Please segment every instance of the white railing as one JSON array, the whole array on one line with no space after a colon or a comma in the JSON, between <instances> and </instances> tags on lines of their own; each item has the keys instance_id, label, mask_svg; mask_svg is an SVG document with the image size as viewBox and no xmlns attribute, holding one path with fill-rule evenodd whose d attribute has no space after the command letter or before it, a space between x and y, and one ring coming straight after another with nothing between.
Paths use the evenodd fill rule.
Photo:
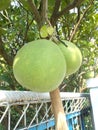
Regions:
<instances>
[{"instance_id":1,"label":"white railing","mask_svg":"<svg viewBox=\"0 0 98 130\"><path fill-rule=\"evenodd\" d=\"M51 103L49 93L36 93L28 91L0 91L0 128L1 126L0 130L38 130L42 130L46 129L49 130L50 126L53 130L55 125L54 117L52 111ZM66 114L68 118L67 119L68 123L70 122L68 121L70 117L69 115L73 113L77 113L91 106L89 94L77 93L72 93L62 92L60 93L64 108ZM80 122L82 122L81 117L79 119L79 116L75 116L75 122L77 118L77 122L74 126L74 129L79 130L75 128L78 127L76 126L80 127ZM88 118L91 118L91 114L90 117ZM89 119L88 120L89 122ZM69 125L70 127L70 124ZM77 123L77 126L76 125Z\"/></svg>"}]
</instances>

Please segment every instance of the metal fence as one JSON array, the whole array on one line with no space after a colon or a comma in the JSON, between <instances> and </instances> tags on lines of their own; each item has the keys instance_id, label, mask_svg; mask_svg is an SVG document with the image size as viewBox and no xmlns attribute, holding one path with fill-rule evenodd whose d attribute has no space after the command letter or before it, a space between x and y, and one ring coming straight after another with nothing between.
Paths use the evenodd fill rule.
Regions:
<instances>
[{"instance_id":1,"label":"metal fence","mask_svg":"<svg viewBox=\"0 0 98 130\"><path fill-rule=\"evenodd\" d=\"M35 93L28 91L0 91L0 130L54 130L55 128L55 123L54 116L52 112L52 110L50 98L49 93ZM71 93L61 92L61 97L66 115L67 122L69 127L69 130L93 130L92 117L91 106L90 102L90 98L89 94L77 93Z\"/></svg>"}]
</instances>

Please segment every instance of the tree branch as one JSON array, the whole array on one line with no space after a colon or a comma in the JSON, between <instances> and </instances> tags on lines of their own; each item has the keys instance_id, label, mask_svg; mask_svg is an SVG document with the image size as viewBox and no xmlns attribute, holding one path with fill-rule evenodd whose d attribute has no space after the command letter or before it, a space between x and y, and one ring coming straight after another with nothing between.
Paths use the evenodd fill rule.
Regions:
<instances>
[{"instance_id":1,"label":"tree branch","mask_svg":"<svg viewBox=\"0 0 98 130\"><path fill-rule=\"evenodd\" d=\"M33 18L29 23L28 11L27 13L27 17L26 22L27 20L26 27L23 40L23 45L24 43L27 39L27 35L30 27L33 21Z\"/></svg>"},{"instance_id":2,"label":"tree branch","mask_svg":"<svg viewBox=\"0 0 98 130\"><path fill-rule=\"evenodd\" d=\"M55 20L53 19L57 19L56 16L59 10L60 5L61 1L62 0L55 0L54 10L53 11L52 15L50 19L52 25L56 24L55 23Z\"/></svg>"},{"instance_id":3,"label":"tree branch","mask_svg":"<svg viewBox=\"0 0 98 130\"><path fill-rule=\"evenodd\" d=\"M84 16L88 10L91 6L90 4L85 10L80 18L75 26L73 31L69 40L70 40L71 42L74 37L74 35L75 35L78 28L80 24L80 23L82 20Z\"/></svg>"},{"instance_id":4,"label":"tree branch","mask_svg":"<svg viewBox=\"0 0 98 130\"><path fill-rule=\"evenodd\" d=\"M74 8L78 6L83 2L83 0L75 0L66 7L62 11L58 12L57 9L55 9L56 7L54 7L54 11L52 17L51 17L51 23L54 26L56 23L59 17L60 18L63 15L68 12L69 10ZM60 4L60 3L59 4ZM55 5L56 6L56 5ZM60 6L60 5L59 5ZM56 11L55 11L56 10Z\"/></svg>"},{"instance_id":5,"label":"tree branch","mask_svg":"<svg viewBox=\"0 0 98 130\"><path fill-rule=\"evenodd\" d=\"M60 95L60 92L58 87L56 90L55 88L55 90L50 92L50 95L52 106L53 111L56 123L56 130L68 130L68 128L66 120L66 116L64 110L64 109Z\"/></svg>"},{"instance_id":6,"label":"tree branch","mask_svg":"<svg viewBox=\"0 0 98 130\"><path fill-rule=\"evenodd\" d=\"M41 20L41 24L43 25L48 19L47 13L48 11L48 0L41 0L40 7Z\"/></svg>"},{"instance_id":7,"label":"tree branch","mask_svg":"<svg viewBox=\"0 0 98 130\"><path fill-rule=\"evenodd\" d=\"M65 8L60 12L58 14L58 18L65 14L67 12L71 9L72 9L80 5L83 1L84 0L75 0L71 3Z\"/></svg>"},{"instance_id":8,"label":"tree branch","mask_svg":"<svg viewBox=\"0 0 98 130\"><path fill-rule=\"evenodd\" d=\"M55 3L54 10L52 15L56 14L59 10L60 5L61 1L62 0L56 0Z\"/></svg>"},{"instance_id":9,"label":"tree branch","mask_svg":"<svg viewBox=\"0 0 98 130\"><path fill-rule=\"evenodd\" d=\"M3 44L1 37L0 38L0 54L4 59L7 63L8 65L12 66L13 64L13 58L7 54L2 44Z\"/></svg>"},{"instance_id":10,"label":"tree branch","mask_svg":"<svg viewBox=\"0 0 98 130\"><path fill-rule=\"evenodd\" d=\"M41 21L41 18L39 12L36 7L32 1L33 0L28 0L29 5L33 14L34 14L35 20L37 23L40 29L41 24L40 26Z\"/></svg>"},{"instance_id":11,"label":"tree branch","mask_svg":"<svg viewBox=\"0 0 98 130\"><path fill-rule=\"evenodd\" d=\"M80 5L77 9L77 15L78 13L77 18L77 23L79 21L80 17Z\"/></svg>"}]
</instances>

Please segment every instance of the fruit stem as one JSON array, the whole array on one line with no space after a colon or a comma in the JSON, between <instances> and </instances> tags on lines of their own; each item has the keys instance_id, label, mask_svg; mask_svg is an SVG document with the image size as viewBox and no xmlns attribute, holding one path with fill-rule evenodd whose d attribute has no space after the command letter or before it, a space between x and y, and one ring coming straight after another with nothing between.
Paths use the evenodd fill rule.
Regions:
<instances>
[{"instance_id":1,"label":"fruit stem","mask_svg":"<svg viewBox=\"0 0 98 130\"><path fill-rule=\"evenodd\" d=\"M52 106L53 111L56 123L56 130L68 130L67 122L66 121L66 117L64 111L64 110L61 99L60 94L59 88L57 88L57 89L51 92L50 91L50 95Z\"/></svg>"}]
</instances>

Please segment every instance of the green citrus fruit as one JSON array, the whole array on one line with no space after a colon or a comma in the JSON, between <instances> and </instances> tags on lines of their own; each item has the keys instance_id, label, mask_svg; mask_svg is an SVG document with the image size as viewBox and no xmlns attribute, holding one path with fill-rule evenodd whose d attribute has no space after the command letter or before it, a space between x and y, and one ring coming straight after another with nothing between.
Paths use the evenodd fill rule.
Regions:
<instances>
[{"instance_id":1,"label":"green citrus fruit","mask_svg":"<svg viewBox=\"0 0 98 130\"><path fill-rule=\"evenodd\" d=\"M9 0L0 0L0 11L4 10L9 7L11 1Z\"/></svg>"},{"instance_id":2,"label":"green citrus fruit","mask_svg":"<svg viewBox=\"0 0 98 130\"><path fill-rule=\"evenodd\" d=\"M65 57L67 70L66 71L66 76L70 75L74 73L78 70L82 63L82 56L81 52L77 46L71 42L67 41L64 41L65 45L61 43L59 44L58 45L62 52L64 56ZM67 44L67 48L66 46Z\"/></svg>"},{"instance_id":3,"label":"green citrus fruit","mask_svg":"<svg viewBox=\"0 0 98 130\"><path fill-rule=\"evenodd\" d=\"M33 90L31 91L42 92L48 92L53 90L57 88L63 80L65 76L66 68L66 63L63 55L61 51L58 46L54 43L52 41L43 39L44 40L38 40L30 42L22 47L18 52L16 56L15 57L13 65L13 72L16 79L21 85L28 89Z\"/></svg>"}]
</instances>

